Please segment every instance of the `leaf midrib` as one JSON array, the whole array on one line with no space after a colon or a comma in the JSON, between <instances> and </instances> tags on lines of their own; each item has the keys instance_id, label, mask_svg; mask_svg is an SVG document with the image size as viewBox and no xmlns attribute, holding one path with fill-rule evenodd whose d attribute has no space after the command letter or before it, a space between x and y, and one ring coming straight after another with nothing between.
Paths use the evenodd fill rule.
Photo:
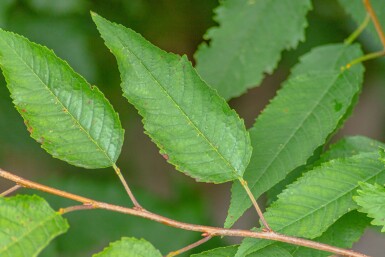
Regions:
<instances>
[{"instance_id":1,"label":"leaf midrib","mask_svg":"<svg viewBox=\"0 0 385 257\"><path fill-rule=\"evenodd\" d=\"M293 132L287 139L285 143L283 145L276 153L264 170L264 172L257 178L256 182L252 184L251 189L252 190L258 183L259 179L265 175L267 170L268 170L275 161L277 158L286 147L288 143L292 140L299 130L308 119L313 112L320 104L325 98L325 97L332 87L334 86L335 82L343 73L339 73L335 71L330 71L330 73L332 73L336 72L336 75L332 82L329 86L324 92L321 96L319 101L314 104L312 108L306 115ZM336 60L333 66L334 68L337 63L338 63L339 59L344 52L343 51L337 59L336 57ZM247 198L245 196L242 201L243 201ZM254 196L257 197L259 196Z\"/></svg>"},{"instance_id":2,"label":"leaf midrib","mask_svg":"<svg viewBox=\"0 0 385 257\"><path fill-rule=\"evenodd\" d=\"M324 208L329 205L332 204L339 199L349 194L361 186L358 184L355 186L351 187L351 189L339 194L335 197L321 206L320 205L318 209L315 209L305 215L304 215L290 223L289 223L283 227L277 230L280 231L292 225L297 222L306 218L314 213L319 211L320 209ZM384 170L380 170L379 172L370 176L368 176L365 180L361 180L365 182L368 181L377 176L381 173L385 171Z\"/></svg>"},{"instance_id":3,"label":"leaf midrib","mask_svg":"<svg viewBox=\"0 0 385 257\"><path fill-rule=\"evenodd\" d=\"M9 244L5 245L1 250L0 248L0 253L3 252L7 251L7 249L9 249L14 245L18 243L24 239L26 237L34 232L39 228L41 227L45 227L44 225L50 221L53 220L55 220L56 216L56 214L53 214L44 219L39 222L34 222L34 226L26 226L27 228L24 233L16 235L18 240L12 240ZM35 250L41 250L44 246L44 245L37 247L34 245ZM51 239L56 235L49 235L44 239ZM61 232L61 225L56 227L60 229L60 231L57 233ZM57 224L56 221L55 224ZM56 231L55 234L57 234Z\"/></svg>"},{"instance_id":4,"label":"leaf midrib","mask_svg":"<svg viewBox=\"0 0 385 257\"><path fill-rule=\"evenodd\" d=\"M301 220L305 219L310 216L322 209L331 204L332 204L339 199L349 194L353 191L360 187L360 186L358 183L357 185L346 191L338 195L318 208L306 213L306 215L304 215L297 219L287 224L276 230L278 232L279 232L296 223L301 221ZM384 170L380 170L379 172L368 177L364 180L361 180L365 182L377 176L381 173L385 171ZM255 251L258 251L266 247L267 246L265 246ZM247 254L253 253L251 252L247 252L247 250L246 249Z\"/></svg>"},{"instance_id":5,"label":"leaf midrib","mask_svg":"<svg viewBox=\"0 0 385 257\"><path fill-rule=\"evenodd\" d=\"M119 35L117 35L118 38L124 49L126 50L134 56L147 71L150 75L151 77L156 83L163 92L171 101L177 109L181 112L183 117L188 121L187 124L198 132L204 138L206 142L210 147L214 149L214 150L231 170L235 175L238 179L242 177L237 173L237 170L233 166L218 150L208 139L200 130L195 123L190 119L185 111L180 107L179 106L176 101L166 90L152 73L150 69L143 63L142 59L137 56L134 52L130 50L129 46L126 45ZM178 60L183 62L183 59ZM230 178L229 181L231 180Z\"/></svg>"},{"instance_id":6,"label":"leaf midrib","mask_svg":"<svg viewBox=\"0 0 385 257\"><path fill-rule=\"evenodd\" d=\"M256 182L251 185L250 189L253 190L254 187L259 184L259 182L260 178L264 176L274 162L276 161L277 157L281 155L281 153L292 140L298 132L305 122L306 122L313 112L320 104L324 99L331 87L332 87L339 76L336 76L336 77L333 81L330 86L321 96L319 101L314 104L312 108L306 115L295 129L292 134L288 137L286 141L276 152L274 156L268 164L264 170L256 180ZM247 198L245 194L242 200L242 202L246 200ZM259 195L253 195L256 197L260 197L258 196L262 193L260 192L259 191Z\"/></svg>"},{"instance_id":7,"label":"leaf midrib","mask_svg":"<svg viewBox=\"0 0 385 257\"><path fill-rule=\"evenodd\" d=\"M114 164L114 162L98 143L86 130L73 115L60 99L55 95L53 91L51 91L47 84L46 84L27 62L25 62L23 58L19 55L17 51L8 44L6 40L1 40L7 44L8 46L15 54L25 65L25 66L29 68L32 74L36 76L41 83L46 89L57 101L62 107L66 109L68 114L72 119L77 126L84 132L91 141L91 142L95 144L100 151L105 155L112 165ZM59 58L59 62L63 62L64 65L71 69L66 62L62 61ZM27 42L35 46L46 48L42 46L40 46L32 42ZM59 57L53 56L57 58ZM49 67L48 62L47 65Z\"/></svg>"}]
</instances>

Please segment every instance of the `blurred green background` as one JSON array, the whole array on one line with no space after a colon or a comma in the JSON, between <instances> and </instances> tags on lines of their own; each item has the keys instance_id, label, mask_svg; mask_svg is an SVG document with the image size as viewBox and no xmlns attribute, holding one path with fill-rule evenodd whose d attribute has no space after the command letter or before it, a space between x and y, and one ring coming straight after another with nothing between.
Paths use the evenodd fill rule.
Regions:
<instances>
[{"instance_id":1,"label":"blurred green background","mask_svg":"<svg viewBox=\"0 0 385 257\"><path fill-rule=\"evenodd\" d=\"M107 18L136 30L157 46L168 51L187 55L193 62L193 55L207 28L216 25L212 19L213 9L218 5L218 1L210 0L54 0L0 0L0 27L24 35L32 41L45 45L66 61L92 84L97 85L105 94L119 114L125 131L125 140L122 153L118 163L138 199L147 209L174 219L192 223L222 226L225 217L230 195L230 184L220 185L200 184L178 172L161 157L155 146L143 132L141 121L133 107L121 96L120 79L115 59L103 43L89 15L90 9ZM51 157L30 137L21 118L13 107L4 80L0 75L0 167L4 169L41 183L100 200L130 206L130 202L112 169L88 170L74 167ZM58 237L40 256L88 256L104 248L110 242L125 236L144 237L164 253L178 249L199 239L200 234L176 229L142 219L104 211L95 210L66 214L71 227L68 233ZM274 95L276 90L300 55L317 45L342 41L357 27L334 0L313 0L314 10L308 14L309 26L306 31L306 42L300 44L298 49L285 52L278 68L273 75L268 75L261 86L230 102L250 128L258 114ZM366 82L361 100L352 117L337 136L361 134L383 141L384 137L385 105L383 100L385 95L385 66L382 60L367 62ZM367 248L366 253L379 257L370 243L384 246L385 238L368 232L369 241L359 243ZM73 202L24 189L19 192L44 195L55 209L73 204ZM197 252L217 246L225 245L237 240L215 238L192 252ZM250 228L257 220L254 212L248 212L243 220L238 223L238 227ZM378 49L365 34L359 38L367 52ZM11 183L0 180L0 191L11 187Z\"/></svg>"}]
</instances>

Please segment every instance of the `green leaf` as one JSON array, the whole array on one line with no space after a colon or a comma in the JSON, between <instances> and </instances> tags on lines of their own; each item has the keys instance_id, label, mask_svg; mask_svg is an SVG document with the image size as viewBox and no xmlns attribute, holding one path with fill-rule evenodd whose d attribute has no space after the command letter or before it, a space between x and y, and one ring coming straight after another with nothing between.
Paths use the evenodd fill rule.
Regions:
<instances>
[{"instance_id":1,"label":"green leaf","mask_svg":"<svg viewBox=\"0 0 385 257\"><path fill-rule=\"evenodd\" d=\"M351 137L346 137L333 144L329 147L328 151L322 154L319 161L317 161L318 164L324 162L334 159L341 158L345 158L353 156L362 153L368 153L378 151L380 147L385 149L385 144L373 139L367 137L361 136L349 136Z\"/></svg>"},{"instance_id":2,"label":"green leaf","mask_svg":"<svg viewBox=\"0 0 385 257\"><path fill-rule=\"evenodd\" d=\"M30 42L25 38L12 33L0 30L0 64L14 103L17 109L23 118L32 138L41 143L43 148L54 157L65 161L76 166L88 168L99 168L113 166L118 157L122 147L124 131L121 127L118 115L103 94L95 87L90 87L86 80L71 69L67 63L55 56L53 52L42 46Z\"/></svg>"},{"instance_id":3,"label":"green leaf","mask_svg":"<svg viewBox=\"0 0 385 257\"><path fill-rule=\"evenodd\" d=\"M184 232L178 229L138 217L129 217L113 212L107 212L103 210L94 210L90 212L73 212L67 215L71 228L67 233L54 240L38 257L51 257L62 256L77 257L92 256L84 253L95 252L95 247L105 246L107 242L119 240L124 235L139 238L144 238L155 245L162 252L166 253L183 247L202 238L199 234ZM184 184L179 181L173 181L168 185L173 191L173 197L159 197L154 201L154 193L139 187L130 188L135 192L135 196L140 200L141 204L150 210L155 210L165 216L180 220L188 218L189 222L195 224L207 224L214 221L210 215L203 200L208 196L203 194L193 184L189 185ZM69 176L65 173L61 174L56 173L41 179L40 182L56 187L60 187L62 190L117 205L127 206L127 199L123 197L126 193L123 187L117 187L116 177L111 173L102 172L91 177L87 174L79 172ZM35 192L48 201L54 209L73 205L73 201L41 192ZM219 237L211 240L203 245L219 246L221 241ZM49 250L57 252L52 255ZM179 240L169 240L175 237Z\"/></svg>"},{"instance_id":4,"label":"green leaf","mask_svg":"<svg viewBox=\"0 0 385 257\"><path fill-rule=\"evenodd\" d=\"M93 255L93 257L162 257L161 253L156 249L155 249L153 245L143 239L129 238L123 238L119 241L117 241L111 244L101 252Z\"/></svg>"},{"instance_id":5,"label":"green leaf","mask_svg":"<svg viewBox=\"0 0 385 257\"><path fill-rule=\"evenodd\" d=\"M288 251L283 248L278 246L279 245L271 245L261 250L260 252L248 255L248 257L258 257L262 256L277 257L292 257L292 255Z\"/></svg>"},{"instance_id":6,"label":"green leaf","mask_svg":"<svg viewBox=\"0 0 385 257\"><path fill-rule=\"evenodd\" d=\"M292 171L286 176L284 180L282 180L267 191L266 194L267 201L266 202L266 206L268 206L277 199L277 197L286 187L288 185L292 183L300 177L306 172L312 169L313 166L319 159L323 149L323 146L321 146L316 149L311 157L307 160L306 164L298 167Z\"/></svg>"},{"instance_id":7,"label":"green leaf","mask_svg":"<svg viewBox=\"0 0 385 257\"><path fill-rule=\"evenodd\" d=\"M237 251L237 245L233 245L231 246L218 248L207 251L197 254L191 255L191 257L234 257ZM278 246L279 245L272 245L265 248L258 252L258 254L252 254L247 256L250 257L257 257L261 256L276 257L292 257L292 255L288 251L283 248Z\"/></svg>"},{"instance_id":8,"label":"green leaf","mask_svg":"<svg viewBox=\"0 0 385 257\"><path fill-rule=\"evenodd\" d=\"M304 30L307 25L306 14L311 8L311 2L307 0L298 0L294 1L288 0L229 0L221 2L221 6L217 8L215 20L219 23L219 27L210 28L204 38L210 40L210 44L202 44L195 55L199 74L226 99L238 96L250 88L259 84L263 78L265 73L272 73L279 61L281 52L286 49L295 48L300 40L304 40Z\"/></svg>"},{"instance_id":9,"label":"green leaf","mask_svg":"<svg viewBox=\"0 0 385 257\"><path fill-rule=\"evenodd\" d=\"M323 145L329 136L340 124L355 97L361 88L364 68L361 64L353 66L350 70L341 71L341 67L363 54L357 45L350 46L336 44L318 47L302 57L299 64L294 67L288 80L278 92L276 96L257 119L254 125L250 130L253 152L250 163L245 172L244 179L248 182L252 192L256 198L283 179L286 175L299 166L306 164L307 160L319 146ZM225 226L229 227L252 205L239 182L235 182L233 186L231 204Z\"/></svg>"},{"instance_id":10,"label":"green leaf","mask_svg":"<svg viewBox=\"0 0 385 257\"><path fill-rule=\"evenodd\" d=\"M159 147L161 153L168 155L168 162L172 163L179 170L193 177L199 181L219 183L241 178L250 158L251 152L250 139L243 122L221 97L217 95L216 91L207 86L201 79L185 56L181 57L165 52L154 46L137 33L123 26L108 21L93 13L93 18L107 46L117 58L122 80L124 95L138 110L143 117L143 121L146 132Z\"/></svg>"},{"instance_id":11,"label":"green leaf","mask_svg":"<svg viewBox=\"0 0 385 257\"><path fill-rule=\"evenodd\" d=\"M353 20L357 23L357 26L363 22L365 18L367 12L362 0L339 0L340 5L344 8L347 13L352 16ZM382 27L385 28L385 1L381 0L371 0L370 2ZM371 39L380 47L381 46L381 42L375 29L373 22L370 22L367 28L370 33L372 37Z\"/></svg>"},{"instance_id":12,"label":"green leaf","mask_svg":"<svg viewBox=\"0 0 385 257\"><path fill-rule=\"evenodd\" d=\"M238 246L239 245L234 245L230 246L217 248L202 252L203 253L195 254L191 255L191 257L232 257L236 254Z\"/></svg>"},{"instance_id":13,"label":"green leaf","mask_svg":"<svg viewBox=\"0 0 385 257\"><path fill-rule=\"evenodd\" d=\"M308 160L308 163L304 166L298 167L293 171L283 180L277 184L267 192L268 196L268 199L270 203L276 200L276 196L288 185L296 180L304 173L325 162L329 161L333 159L350 157L358 154L367 152L368 153L378 151L380 147L385 148L385 145L378 141L362 136L351 136L342 139L331 145L328 150L318 157L318 160ZM315 156L312 156L311 159L316 158Z\"/></svg>"},{"instance_id":14,"label":"green leaf","mask_svg":"<svg viewBox=\"0 0 385 257\"><path fill-rule=\"evenodd\" d=\"M383 226L381 232L385 232L385 187L377 184L372 185L367 183L360 183L361 190L357 190L358 196L354 196L353 198L360 207L359 210L361 212L367 213L369 217L373 218L372 224L374 225ZM384 183L384 181L381 182Z\"/></svg>"},{"instance_id":15,"label":"green leaf","mask_svg":"<svg viewBox=\"0 0 385 257\"><path fill-rule=\"evenodd\" d=\"M339 219L331 226L319 237L313 240L320 242L331 245L347 249L351 248L354 242L357 242L363 234L365 230L369 223L369 221L364 215L354 211L346 214L341 218ZM291 253L295 257L326 257L330 256L330 253L304 247L296 247L295 251Z\"/></svg>"},{"instance_id":16,"label":"green leaf","mask_svg":"<svg viewBox=\"0 0 385 257\"><path fill-rule=\"evenodd\" d=\"M362 153L348 158L332 160L317 167L292 184L278 196L278 200L271 205L267 210L264 215L271 228L276 232L288 235L313 239L320 236L324 232L335 222L346 213L358 207L352 198L359 186L360 181L385 183L385 168L382 161L379 160L379 154L375 152L373 153ZM251 253L260 249L271 243L263 240L245 239L238 251L237 256L244 256L245 253Z\"/></svg>"},{"instance_id":17,"label":"green leaf","mask_svg":"<svg viewBox=\"0 0 385 257\"><path fill-rule=\"evenodd\" d=\"M61 234L66 232L68 228L66 220L62 218L60 214L52 210L46 201L40 197L34 196L18 195L18 196L6 198L0 197L0 256L4 257L8 256L19 257L30 257L37 256L52 239Z\"/></svg>"}]
</instances>

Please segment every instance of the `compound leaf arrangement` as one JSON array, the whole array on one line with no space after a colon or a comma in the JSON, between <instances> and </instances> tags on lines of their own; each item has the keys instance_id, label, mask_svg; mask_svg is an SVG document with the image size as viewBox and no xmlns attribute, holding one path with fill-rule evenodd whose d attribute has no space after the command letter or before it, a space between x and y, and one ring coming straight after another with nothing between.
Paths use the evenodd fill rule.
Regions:
<instances>
[{"instance_id":1,"label":"compound leaf arrangement","mask_svg":"<svg viewBox=\"0 0 385 257\"><path fill-rule=\"evenodd\" d=\"M278 0L225 0L216 10L216 20L220 25L209 30L205 37L211 41L201 44L195 55L197 62L196 70L187 57L165 52L152 44L132 29L110 21L91 11L91 16L106 46L116 58L120 74L123 96L135 107L142 119L145 132L158 147L160 154L179 171L201 182L218 184L232 181L231 200L224 228L185 223L165 217L145 209L134 196L117 165L124 139L124 132L118 114L101 91L90 84L50 50L14 33L0 29L0 65L15 107L22 117L29 133L49 154L72 165L89 169L112 167L124 186L134 206L126 207L95 200L30 181L0 169L0 176L17 184L0 195L0 256L28 257L37 255L57 236L66 232L69 226L63 215L78 210L101 209L137 216L177 228L201 233L203 239L164 255L168 257L183 254L217 236L231 236L243 238L241 244L211 249L190 255L196 257L234 257L255 256L288 257L340 255L362 257L367 255L349 250L370 224L381 227L384 233L385 193L385 156L383 143L363 136L346 137L327 147L332 137L350 116L362 90L364 71L362 62L385 55L385 50L365 55L359 44L353 42L366 26L385 49L385 37L381 27L385 18L382 0L352 1L340 0L341 5L360 25L345 42L318 46L303 55L292 69L289 76L249 130L237 113L225 100L242 95L248 89L260 85L265 72L272 73L277 65L283 50L297 47L299 41L305 41L306 16L312 6L309 0L288 1ZM164 257L156 247L145 239L122 236L92 257ZM42 197L24 195L8 196L21 187L31 188L76 201L81 204L53 210ZM232 229L233 225L252 205L261 220L248 230ZM257 199L267 192L266 212L262 212Z\"/></svg>"}]
</instances>

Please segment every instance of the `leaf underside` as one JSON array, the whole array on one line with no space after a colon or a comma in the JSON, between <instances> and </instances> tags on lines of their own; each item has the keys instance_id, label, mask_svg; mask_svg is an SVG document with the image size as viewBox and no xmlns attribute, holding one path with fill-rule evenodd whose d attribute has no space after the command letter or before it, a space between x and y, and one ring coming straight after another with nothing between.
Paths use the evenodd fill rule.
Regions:
<instances>
[{"instance_id":1,"label":"leaf underside","mask_svg":"<svg viewBox=\"0 0 385 257\"><path fill-rule=\"evenodd\" d=\"M288 0L226 0L216 10L215 20L219 23L219 27L215 27L208 30L205 39L210 40L210 44L202 43L195 55L197 62L197 71L209 85L218 90L219 94L226 99L238 96L250 88L260 84L265 72L272 73L279 61L281 52L286 49L295 48L300 40L304 40L304 30L307 25L306 14L311 8L311 2L307 0L298 0L294 1Z\"/></svg>"},{"instance_id":2,"label":"leaf underside","mask_svg":"<svg viewBox=\"0 0 385 257\"><path fill-rule=\"evenodd\" d=\"M35 196L18 195L18 196L6 198L0 197L0 257L32 257L37 256L52 239L61 234L67 231L68 227L66 220L61 217L58 213L52 210L45 200L39 197Z\"/></svg>"},{"instance_id":3,"label":"leaf underside","mask_svg":"<svg viewBox=\"0 0 385 257\"><path fill-rule=\"evenodd\" d=\"M357 45L348 46L339 44L318 47L302 57L299 64L294 67L288 80L284 84L275 97L257 119L254 125L250 130L253 152L250 163L245 172L244 177L256 198L283 179L289 173L299 166L304 165L318 147L323 145L335 128L340 126L341 120L346 118L345 114L351 108L351 104L361 89L364 68L361 64L353 66L350 70L341 71L341 67L353 59L359 57L362 53ZM232 197L228 216L225 223L225 227L230 227L251 206L250 202L241 185L235 181L232 188Z\"/></svg>"},{"instance_id":4,"label":"leaf underside","mask_svg":"<svg viewBox=\"0 0 385 257\"><path fill-rule=\"evenodd\" d=\"M121 75L124 95L138 110L143 119L145 131L158 146L162 154L166 154L170 163L176 166L178 170L202 182L220 183L241 178L248 163L252 150L248 133L243 122L238 116L218 94L203 82L185 56L181 57L171 53L167 53L154 46L137 33L123 26L108 21L94 13L93 18L107 46L116 57Z\"/></svg>"},{"instance_id":5,"label":"leaf underside","mask_svg":"<svg viewBox=\"0 0 385 257\"><path fill-rule=\"evenodd\" d=\"M267 210L264 215L268 223L273 230L280 233L288 235L313 239L320 236L324 232L338 219L348 212L358 207L351 197L356 193L360 181L385 183L385 168L377 152L359 154L346 158L332 160L317 167L311 171L307 172L304 176L289 186L278 196L278 200L273 203ZM272 243L264 240L245 239L241 245L236 256L239 257L256 251Z\"/></svg>"},{"instance_id":6,"label":"leaf underside","mask_svg":"<svg viewBox=\"0 0 385 257\"><path fill-rule=\"evenodd\" d=\"M88 168L99 168L112 166L119 156L123 141L123 130L118 116L111 105L101 92L95 87L91 88L84 78L73 71L67 63L57 57L53 52L42 46L32 43L25 38L10 32L0 30L0 63L7 85L16 108L23 118L31 137L41 144L44 149L54 157L65 161L76 166Z\"/></svg>"},{"instance_id":7,"label":"leaf underside","mask_svg":"<svg viewBox=\"0 0 385 257\"><path fill-rule=\"evenodd\" d=\"M354 201L360 206L358 211L362 212L367 213L368 217L373 218L371 223L374 225L382 226L381 232L385 232L385 187L377 184L372 185L367 183L362 183L360 189L356 191L359 195L354 197Z\"/></svg>"}]
</instances>

